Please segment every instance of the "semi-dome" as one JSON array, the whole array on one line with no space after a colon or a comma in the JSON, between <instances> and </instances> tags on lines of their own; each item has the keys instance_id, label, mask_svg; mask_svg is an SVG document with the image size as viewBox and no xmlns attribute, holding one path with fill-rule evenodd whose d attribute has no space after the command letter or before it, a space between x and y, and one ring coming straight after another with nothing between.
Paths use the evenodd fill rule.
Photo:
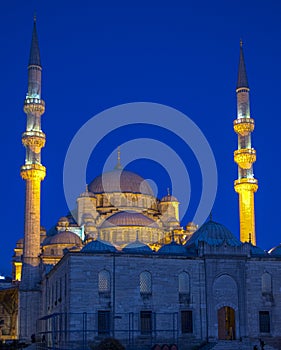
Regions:
<instances>
[{"instance_id":1,"label":"semi-dome","mask_svg":"<svg viewBox=\"0 0 281 350\"><path fill-rule=\"evenodd\" d=\"M98 239L90 242L82 248L81 252L86 253L104 253L117 252L117 249L109 242Z\"/></svg>"},{"instance_id":2,"label":"semi-dome","mask_svg":"<svg viewBox=\"0 0 281 350\"><path fill-rule=\"evenodd\" d=\"M59 244L71 244L77 246L83 245L82 244L82 242L79 236L73 232L71 231L60 231L60 232L53 236L50 236L45 239L43 243L44 246L48 245Z\"/></svg>"},{"instance_id":3,"label":"semi-dome","mask_svg":"<svg viewBox=\"0 0 281 350\"><path fill-rule=\"evenodd\" d=\"M135 241L130 243L125 246L122 250L123 252L128 253L152 253L152 249L147 245L143 243L138 240Z\"/></svg>"},{"instance_id":4,"label":"semi-dome","mask_svg":"<svg viewBox=\"0 0 281 350\"><path fill-rule=\"evenodd\" d=\"M279 244L279 245L271 249L270 249L268 253L272 256L281 257L281 244Z\"/></svg>"},{"instance_id":5,"label":"semi-dome","mask_svg":"<svg viewBox=\"0 0 281 350\"><path fill-rule=\"evenodd\" d=\"M119 212L114 214L109 217L102 223L101 228L106 228L116 226L148 226L156 228L158 228L158 224L152 219L144 215L144 214L131 211L121 211Z\"/></svg>"},{"instance_id":6,"label":"semi-dome","mask_svg":"<svg viewBox=\"0 0 281 350\"><path fill-rule=\"evenodd\" d=\"M142 177L135 173L128 171L119 169L115 169L115 170L105 173L97 177L90 183L88 187L90 192L95 194L108 193L118 192L129 193L142 194L154 196L153 192L149 184Z\"/></svg>"},{"instance_id":7,"label":"semi-dome","mask_svg":"<svg viewBox=\"0 0 281 350\"><path fill-rule=\"evenodd\" d=\"M193 234L189 240L187 241L186 246L190 246L193 245L198 246L198 242L201 241L208 243L210 245L216 246L220 245L224 242L231 246L240 246L242 243L223 225L214 221L210 220L204 224L195 232Z\"/></svg>"},{"instance_id":8,"label":"semi-dome","mask_svg":"<svg viewBox=\"0 0 281 350\"><path fill-rule=\"evenodd\" d=\"M187 255L187 251L185 247L185 246L182 245L177 243L174 241L171 242L171 243L163 245L158 251L157 253L161 254L174 255Z\"/></svg>"}]
</instances>

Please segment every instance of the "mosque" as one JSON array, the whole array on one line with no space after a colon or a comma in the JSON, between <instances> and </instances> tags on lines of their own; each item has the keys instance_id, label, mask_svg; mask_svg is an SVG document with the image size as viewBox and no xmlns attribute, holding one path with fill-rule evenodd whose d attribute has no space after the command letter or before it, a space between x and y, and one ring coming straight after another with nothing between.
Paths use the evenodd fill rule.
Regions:
<instances>
[{"instance_id":1,"label":"mosque","mask_svg":"<svg viewBox=\"0 0 281 350\"><path fill-rule=\"evenodd\" d=\"M251 143L251 137L255 124L250 115L249 88L241 42L237 88L237 117L232 124L238 137L238 148L233 155L238 167L238 177L233 186L239 198L240 230L240 240L223 225L210 219L200 227L192 222L182 228L179 218L179 201L170 193L161 199L156 198L149 184L140 175L122 169L119 150L115 169L95 178L77 199L76 221L72 214L61 217L54 228L47 233L40 225L40 208L41 184L47 171L41 163L41 150L45 144L45 135L41 128L41 117L45 109L45 103L41 96L41 76L42 70L35 19L28 68L28 89L23 109L27 117L26 129L22 135L22 142L26 150L25 164L21 168L21 177L25 180L26 186L24 238L18 241L13 256L13 282L18 291L18 319L11 320L6 310L6 323L9 327L2 326L2 335L12 330L14 337L28 341L32 335L51 349L91 349L106 337L116 338L128 349L140 349L163 348L164 344L183 350L209 342L216 344L225 343L224 349L252 349L260 337L274 349L281 349L281 245L267 252L256 246L254 196L259 184L253 175L253 164L256 159L256 152Z\"/></svg>"}]
</instances>

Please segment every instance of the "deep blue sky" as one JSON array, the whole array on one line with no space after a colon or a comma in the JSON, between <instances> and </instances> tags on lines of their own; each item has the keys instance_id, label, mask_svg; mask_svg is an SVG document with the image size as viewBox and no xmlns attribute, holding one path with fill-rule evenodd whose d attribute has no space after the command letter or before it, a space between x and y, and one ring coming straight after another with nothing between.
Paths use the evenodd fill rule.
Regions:
<instances>
[{"instance_id":1,"label":"deep blue sky","mask_svg":"<svg viewBox=\"0 0 281 350\"><path fill-rule=\"evenodd\" d=\"M233 189L233 181L237 175L237 168L233 161L233 151L236 147L237 138L232 128L232 122L236 115L236 96L235 92L240 38L244 40L244 51L251 92L251 115L257 121L252 143L257 151L257 161L254 167L256 177L259 181L259 189L256 195L256 210L257 244L266 250L280 243L279 220L281 215L280 150L281 46L281 3L275 0L186 1L84 1L18 1L1 1L0 9L1 69L1 148L2 152L1 175L1 216L0 273L10 274L10 261L16 241L23 236L24 219L24 184L19 175L19 170L24 161L24 149L21 144L21 134L25 129L25 117L22 108L27 88L27 66L33 22L34 8L37 13L37 22L43 71L42 97L46 102L46 112L42 118L42 128L47 136L47 143L41 157L48 174L42 186L42 225L49 228L67 212L62 183L62 173L65 155L71 140L80 127L95 114L107 108L123 103L139 101L157 102L176 108L189 116L199 126L211 145L217 162L219 178L217 197L213 210L213 218L227 226L235 235L239 236L238 217L238 198ZM189 214L184 219L183 225L191 219L200 195L200 171L187 150L184 155L179 151L186 163L191 180L192 194ZM115 134L100 148L97 157L93 156L88 169L88 182L100 172L103 155L107 156L118 144L124 142L128 133L124 132L119 135ZM132 170L138 170L144 176L159 180L160 196L168 185L160 181L155 174L160 168L151 163L145 168L142 163L132 165ZM147 138L154 131L146 131Z\"/></svg>"}]
</instances>

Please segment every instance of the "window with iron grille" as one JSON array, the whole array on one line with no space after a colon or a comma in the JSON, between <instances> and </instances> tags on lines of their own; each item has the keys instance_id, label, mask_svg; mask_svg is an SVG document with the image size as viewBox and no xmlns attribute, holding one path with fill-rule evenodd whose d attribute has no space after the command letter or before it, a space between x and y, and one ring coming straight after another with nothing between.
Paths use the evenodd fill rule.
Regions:
<instances>
[{"instance_id":1,"label":"window with iron grille","mask_svg":"<svg viewBox=\"0 0 281 350\"><path fill-rule=\"evenodd\" d=\"M259 323L260 333L270 333L270 316L268 311L260 311L259 314Z\"/></svg>"},{"instance_id":2,"label":"window with iron grille","mask_svg":"<svg viewBox=\"0 0 281 350\"><path fill-rule=\"evenodd\" d=\"M140 293L143 295L148 295L152 293L152 280L150 272L146 271L145 271L140 274Z\"/></svg>"},{"instance_id":3,"label":"window with iron grille","mask_svg":"<svg viewBox=\"0 0 281 350\"><path fill-rule=\"evenodd\" d=\"M182 333L193 333L193 326L192 315L192 311L190 310L183 310L185 311L181 311L181 329Z\"/></svg>"},{"instance_id":4,"label":"window with iron grille","mask_svg":"<svg viewBox=\"0 0 281 350\"><path fill-rule=\"evenodd\" d=\"M103 270L99 272L98 277L98 287L99 293L110 293L110 275L109 271L105 270Z\"/></svg>"},{"instance_id":5,"label":"window with iron grille","mask_svg":"<svg viewBox=\"0 0 281 350\"><path fill-rule=\"evenodd\" d=\"M110 311L100 311L102 310L98 311L98 334L101 335L109 335L110 333Z\"/></svg>"},{"instance_id":6,"label":"window with iron grille","mask_svg":"<svg viewBox=\"0 0 281 350\"><path fill-rule=\"evenodd\" d=\"M150 311L141 311L140 314L140 331L142 335L150 334L152 331L152 312Z\"/></svg>"}]
</instances>

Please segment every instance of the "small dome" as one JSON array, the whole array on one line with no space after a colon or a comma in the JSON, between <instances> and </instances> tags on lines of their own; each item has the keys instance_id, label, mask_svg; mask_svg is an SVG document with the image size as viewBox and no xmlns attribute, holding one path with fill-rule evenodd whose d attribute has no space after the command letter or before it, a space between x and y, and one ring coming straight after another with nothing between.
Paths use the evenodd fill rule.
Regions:
<instances>
[{"instance_id":1,"label":"small dome","mask_svg":"<svg viewBox=\"0 0 281 350\"><path fill-rule=\"evenodd\" d=\"M102 223L101 228L106 228L116 226L148 226L156 228L158 227L158 225L155 221L141 213L139 213L131 211L121 211L119 212L114 214L109 217Z\"/></svg>"},{"instance_id":2,"label":"small dome","mask_svg":"<svg viewBox=\"0 0 281 350\"><path fill-rule=\"evenodd\" d=\"M189 240L187 241L186 246L190 246L193 245L198 246L198 242L201 241L208 243L210 245L216 246L220 245L224 242L231 246L239 246L242 244L225 226L211 220L204 224L195 232L193 234Z\"/></svg>"},{"instance_id":3,"label":"small dome","mask_svg":"<svg viewBox=\"0 0 281 350\"><path fill-rule=\"evenodd\" d=\"M168 195L164 196L161 200L161 202L179 202L177 198L171 195Z\"/></svg>"},{"instance_id":4,"label":"small dome","mask_svg":"<svg viewBox=\"0 0 281 350\"><path fill-rule=\"evenodd\" d=\"M117 252L117 250L111 243L98 239L90 242L82 248L81 252L86 253L104 253Z\"/></svg>"},{"instance_id":5,"label":"small dome","mask_svg":"<svg viewBox=\"0 0 281 350\"><path fill-rule=\"evenodd\" d=\"M135 241L130 243L125 246L122 250L123 252L128 253L152 253L152 249L147 245L137 240Z\"/></svg>"},{"instance_id":6,"label":"small dome","mask_svg":"<svg viewBox=\"0 0 281 350\"><path fill-rule=\"evenodd\" d=\"M153 192L149 184L139 175L129 171L119 169L115 169L115 170L105 173L95 178L89 185L89 191L95 194L108 193L116 192L129 193L136 193L148 195L153 196Z\"/></svg>"},{"instance_id":7,"label":"small dome","mask_svg":"<svg viewBox=\"0 0 281 350\"><path fill-rule=\"evenodd\" d=\"M247 242L246 244L250 244L250 248L251 256L268 256L268 253L264 251L264 250L259 247L256 246L251 243Z\"/></svg>"},{"instance_id":8,"label":"small dome","mask_svg":"<svg viewBox=\"0 0 281 350\"><path fill-rule=\"evenodd\" d=\"M78 246L82 246L82 242L79 236L73 232L69 231L60 231L60 232L53 236L50 236L45 239L43 243L44 247L45 245L60 244L70 244Z\"/></svg>"},{"instance_id":9,"label":"small dome","mask_svg":"<svg viewBox=\"0 0 281 350\"><path fill-rule=\"evenodd\" d=\"M281 244L279 244L279 245L271 249L270 249L268 253L272 256L281 257Z\"/></svg>"},{"instance_id":10,"label":"small dome","mask_svg":"<svg viewBox=\"0 0 281 350\"><path fill-rule=\"evenodd\" d=\"M158 251L157 253L161 254L174 255L187 255L187 251L185 247L186 246L184 246L173 241L171 243L163 245Z\"/></svg>"}]
</instances>

